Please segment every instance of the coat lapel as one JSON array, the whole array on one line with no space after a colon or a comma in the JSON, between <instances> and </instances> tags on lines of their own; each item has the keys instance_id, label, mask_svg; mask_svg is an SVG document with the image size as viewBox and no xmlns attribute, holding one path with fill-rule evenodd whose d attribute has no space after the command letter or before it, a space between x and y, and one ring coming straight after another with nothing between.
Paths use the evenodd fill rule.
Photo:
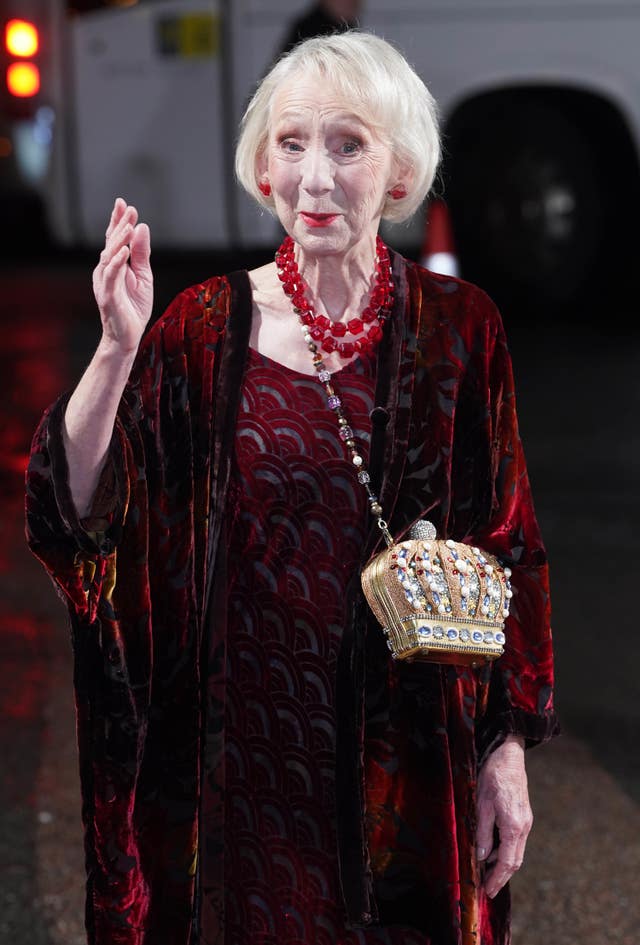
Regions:
<instances>
[{"instance_id":1,"label":"coat lapel","mask_svg":"<svg viewBox=\"0 0 640 945\"><path fill-rule=\"evenodd\" d=\"M216 359L216 376L214 383L213 451L211 476L212 490L212 508L219 510L224 509L231 468L239 399L248 347L251 324L251 296L248 275L245 271L237 271L227 276L230 295L223 345ZM213 561L217 552L223 515L217 514L212 528L209 560Z\"/></svg>"},{"instance_id":2,"label":"coat lapel","mask_svg":"<svg viewBox=\"0 0 640 945\"><path fill-rule=\"evenodd\" d=\"M376 395L376 406L384 408L389 418L385 428L381 425L374 425L371 440L372 480L376 485L381 482L379 496L384 518L389 524L393 535L392 519L406 463L412 412L412 403L416 372L417 340L422 304L422 296L419 281L410 278L412 274L401 256L390 251L395 289L395 306L389 325L389 336L386 343L381 346L378 353ZM361 562L363 566L379 547L382 537L380 530L373 522L364 545Z\"/></svg>"},{"instance_id":3,"label":"coat lapel","mask_svg":"<svg viewBox=\"0 0 640 945\"><path fill-rule=\"evenodd\" d=\"M232 463L237 416L251 323L251 294L247 273L239 271L219 282L221 296L208 307L205 295L204 388L209 391L207 454L210 459L209 491L210 501L207 531L206 572L202 641L200 655L200 679L202 714L200 761L201 782L199 863L197 873L194 928L202 930L204 938L213 945L223 945L225 932L224 794L225 786L224 751L224 726L226 695L226 622L227 604L226 543L223 530ZM203 887L207 889L207 897L202 896Z\"/></svg>"}]
</instances>

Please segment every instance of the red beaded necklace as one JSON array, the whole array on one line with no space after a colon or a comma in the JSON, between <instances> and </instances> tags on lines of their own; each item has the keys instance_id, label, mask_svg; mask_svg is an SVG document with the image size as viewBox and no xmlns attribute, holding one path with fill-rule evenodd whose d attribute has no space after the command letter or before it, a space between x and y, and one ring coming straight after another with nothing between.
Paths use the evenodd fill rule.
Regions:
<instances>
[{"instance_id":1,"label":"red beaded necklace","mask_svg":"<svg viewBox=\"0 0 640 945\"><path fill-rule=\"evenodd\" d=\"M382 327L390 312L393 300L393 286L389 253L380 236L376 237L375 283L369 303L359 317L354 317L348 322L334 322L325 315L317 314L308 296L309 290L299 272L294 255L294 241L288 235L275 255L278 276L282 283L285 294L290 298L302 325L326 353L337 351L342 358L348 359L358 352L371 352L383 336ZM339 341L348 334L356 336L353 341Z\"/></svg>"}]
</instances>

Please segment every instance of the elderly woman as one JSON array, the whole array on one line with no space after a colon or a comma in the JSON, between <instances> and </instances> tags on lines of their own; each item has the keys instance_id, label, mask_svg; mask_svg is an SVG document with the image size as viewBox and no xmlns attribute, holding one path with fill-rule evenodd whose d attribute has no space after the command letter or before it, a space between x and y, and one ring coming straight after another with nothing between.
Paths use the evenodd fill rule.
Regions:
<instances>
[{"instance_id":1,"label":"elderly woman","mask_svg":"<svg viewBox=\"0 0 640 945\"><path fill-rule=\"evenodd\" d=\"M499 315L485 293L470 284L425 271L387 248L377 235L380 219L404 220L420 205L432 183L440 155L434 101L397 50L369 34L348 34L308 40L278 62L259 87L244 117L237 154L238 179L261 204L276 213L287 234L274 263L213 278L184 291L145 334L152 307L149 230L132 207L116 199L93 285L104 328L97 352L77 388L47 411L35 438L27 488L30 545L61 590L71 615L88 885L86 921L90 942L102 945L369 945L496 945L509 941L508 879L521 864L531 819L522 749L554 734L547 573L517 430L510 363ZM476 543L510 564L514 591L506 651L497 663L477 667L394 661L359 589L361 568L379 546L381 513L396 538L427 515L443 536Z\"/></svg>"}]
</instances>

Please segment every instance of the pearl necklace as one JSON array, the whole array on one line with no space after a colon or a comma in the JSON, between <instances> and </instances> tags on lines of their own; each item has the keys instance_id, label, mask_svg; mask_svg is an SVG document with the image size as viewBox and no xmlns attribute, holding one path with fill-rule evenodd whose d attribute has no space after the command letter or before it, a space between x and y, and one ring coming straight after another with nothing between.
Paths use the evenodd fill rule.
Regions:
<instances>
[{"instance_id":1,"label":"pearl necklace","mask_svg":"<svg viewBox=\"0 0 640 945\"><path fill-rule=\"evenodd\" d=\"M350 357L357 351L370 354L383 336L382 327L390 312L393 299L393 284L388 250L380 238L376 237L376 282L369 305L363 312L360 319L353 319L345 326L341 323L333 323L332 332L335 336L335 328L349 329L354 335L362 332L362 322L369 323L377 318L379 325L372 325L365 338L350 342L336 343L333 337L327 336L324 322L331 322L324 316L317 316L311 304L305 296L306 285L300 276L293 255L293 240L288 236L276 254L277 271L285 292L292 300L295 312L299 318L304 339L310 351L319 382L324 386L327 397L327 406L336 414L339 435L349 453L357 474L358 481L363 485L367 493L370 510L388 545L394 543L386 522L382 517L382 508L377 497L370 488L370 476L364 458L357 448L353 431L339 395L316 342L328 353L338 350L342 357Z\"/></svg>"}]
</instances>

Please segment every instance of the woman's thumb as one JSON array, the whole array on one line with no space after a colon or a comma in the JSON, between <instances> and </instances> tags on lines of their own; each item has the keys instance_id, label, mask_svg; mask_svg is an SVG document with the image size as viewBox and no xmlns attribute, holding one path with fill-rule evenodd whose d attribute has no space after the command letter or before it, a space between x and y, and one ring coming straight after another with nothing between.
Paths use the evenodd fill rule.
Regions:
<instances>
[{"instance_id":1,"label":"woman's thumb","mask_svg":"<svg viewBox=\"0 0 640 945\"><path fill-rule=\"evenodd\" d=\"M150 231L148 225L144 223L140 223L135 228L130 243L130 263L133 269L137 271L142 267L147 265L150 257Z\"/></svg>"}]
</instances>

